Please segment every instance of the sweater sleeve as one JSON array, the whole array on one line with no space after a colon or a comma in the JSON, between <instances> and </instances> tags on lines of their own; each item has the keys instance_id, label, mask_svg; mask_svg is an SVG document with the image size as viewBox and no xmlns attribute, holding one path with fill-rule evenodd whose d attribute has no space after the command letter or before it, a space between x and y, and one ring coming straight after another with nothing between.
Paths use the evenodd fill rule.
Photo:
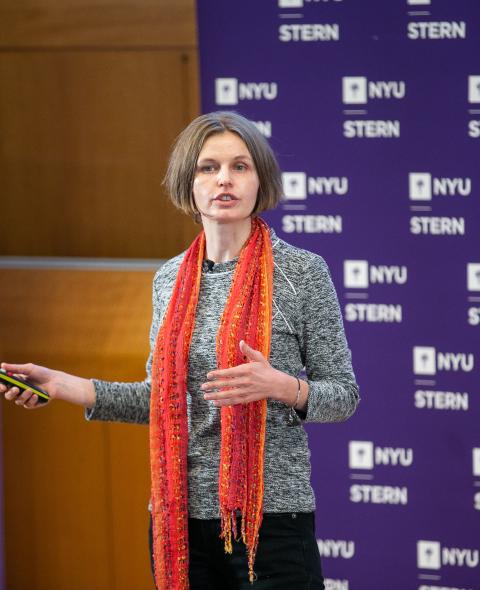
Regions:
<instances>
[{"instance_id":1,"label":"sweater sleeve","mask_svg":"<svg viewBox=\"0 0 480 590\"><path fill-rule=\"evenodd\" d=\"M159 281L161 271L157 271L153 283L153 317L150 330L150 352L146 366L146 378L139 382L114 382L92 379L96 394L96 402L94 408L86 410L85 415L87 420L111 421L129 423L148 424L149 420L150 389L151 383L151 369L154 346L161 319L163 307L159 295Z\"/></svg>"},{"instance_id":2,"label":"sweater sleeve","mask_svg":"<svg viewBox=\"0 0 480 590\"><path fill-rule=\"evenodd\" d=\"M351 354L346 340L341 313L335 289L326 263L320 256L314 255L310 260L309 266L304 273L305 281L303 292L303 324L300 344L309 387L308 403L305 422L338 422L346 420L353 414L359 403L358 386L355 379L351 362Z\"/></svg>"}]
</instances>

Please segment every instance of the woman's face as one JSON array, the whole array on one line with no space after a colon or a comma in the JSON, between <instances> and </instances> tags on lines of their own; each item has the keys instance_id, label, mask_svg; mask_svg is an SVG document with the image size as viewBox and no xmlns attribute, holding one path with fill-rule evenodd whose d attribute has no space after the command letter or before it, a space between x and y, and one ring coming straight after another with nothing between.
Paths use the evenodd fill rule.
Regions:
<instances>
[{"instance_id":1,"label":"woman's face","mask_svg":"<svg viewBox=\"0 0 480 590\"><path fill-rule=\"evenodd\" d=\"M205 142L198 158L193 186L193 195L195 204L203 220L208 219L223 223L227 223L244 220L250 217L255 206L259 187L259 179L251 156L244 142L237 134L228 131L210 136Z\"/></svg>"}]
</instances>

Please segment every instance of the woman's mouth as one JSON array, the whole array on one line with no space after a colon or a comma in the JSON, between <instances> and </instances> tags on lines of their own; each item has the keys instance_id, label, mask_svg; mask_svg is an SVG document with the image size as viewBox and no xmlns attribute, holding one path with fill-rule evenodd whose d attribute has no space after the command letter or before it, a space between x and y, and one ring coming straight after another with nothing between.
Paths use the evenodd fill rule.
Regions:
<instances>
[{"instance_id":1,"label":"woman's mouth","mask_svg":"<svg viewBox=\"0 0 480 590\"><path fill-rule=\"evenodd\" d=\"M227 193L225 193L215 197L215 201L225 202L229 202L235 200L237 200L235 196L231 194Z\"/></svg>"}]
</instances>

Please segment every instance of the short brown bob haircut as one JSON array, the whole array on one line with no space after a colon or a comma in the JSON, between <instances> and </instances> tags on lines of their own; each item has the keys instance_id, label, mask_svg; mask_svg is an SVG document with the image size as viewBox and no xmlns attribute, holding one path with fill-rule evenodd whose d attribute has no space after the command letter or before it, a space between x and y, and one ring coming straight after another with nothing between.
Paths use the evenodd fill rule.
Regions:
<instances>
[{"instance_id":1,"label":"short brown bob haircut","mask_svg":"<svg viewBox=\"0 0 480 590\"><path fill-rule=\"evenodd\" d=\"M202 115L193 120L178 136L175 143L170 157L166 174L163 183L166 188L170 198L176 207L198 220L198 214L193 197L193 186L198 158L206 139L215 134L220 134L228 131L236 134L244 141L253 160L259 180L259 187L256 204L252 213L257 214L268 209L275 208L283 194L279 165L271 148L254 123L234 111L219 111Z\"/></svg>"}]
</instances>

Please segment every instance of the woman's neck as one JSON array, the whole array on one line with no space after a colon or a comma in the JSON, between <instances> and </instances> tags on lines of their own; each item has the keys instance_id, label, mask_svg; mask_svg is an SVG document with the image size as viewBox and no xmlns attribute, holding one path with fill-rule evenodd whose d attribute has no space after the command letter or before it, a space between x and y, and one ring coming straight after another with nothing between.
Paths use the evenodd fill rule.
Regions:
<instances>
[{"instance_id":1,"label":"woman's neck","mask_svg":"<svg viewBox=\"0 0 480 590\"><path fill-rule=\"evenodd\" d=\"M205 232L206 242L206 258L217 263L222 262L226 262L235 258L239 255L243 246L250 236L251 230L251 218L246 219L235 223L217 223L207 219L203 219L203 227Z\"/></svg>"}]
</instances>

